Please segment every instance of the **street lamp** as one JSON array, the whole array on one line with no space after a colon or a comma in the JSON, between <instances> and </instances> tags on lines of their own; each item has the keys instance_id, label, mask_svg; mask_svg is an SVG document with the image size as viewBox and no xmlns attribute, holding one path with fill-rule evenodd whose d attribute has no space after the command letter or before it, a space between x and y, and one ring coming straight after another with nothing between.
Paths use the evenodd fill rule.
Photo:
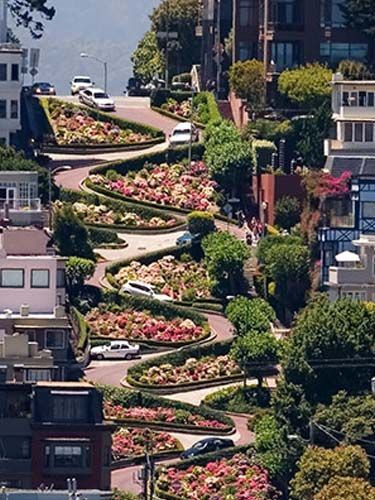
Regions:
<instances>
[{"instance_id":1,"label":"street lamp","mask_svg":"<svg viewBox=\"0 0 375 500\"><path fill-rule=\"evenodd\" d=\"M108 79L107 62L95 56L87 54L88 53L81 53L80 56L82 58L87 58L95 60L104 65L104 89L105 93L107 93Z\"/></svg>"},{"instance_id":2,"label":"street lamp","mask_svg":"<svg viewBox=\"0 0 375 500\"><path fill-rule=\"evenodd\" d=\"M57 167L54 169L49 169L49 182L48 180L49 186L49 191L48 193L49 201L48 205L49 209L49 229L52 230L52 177L58 172L71 170L73 168L72 167L68 165L64 165L66 166Z\"/></svg>"}]
</instances>

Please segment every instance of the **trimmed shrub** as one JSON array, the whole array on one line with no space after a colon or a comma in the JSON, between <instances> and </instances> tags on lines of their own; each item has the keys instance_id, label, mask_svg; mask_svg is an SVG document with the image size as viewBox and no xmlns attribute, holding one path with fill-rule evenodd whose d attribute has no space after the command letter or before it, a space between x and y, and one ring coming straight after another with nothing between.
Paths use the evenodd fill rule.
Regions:
<instances>
[{"instance_id":1,"label":"trimmed shrub","mask_svg":"<svg viewBox=\"0 0 375 500\"><path fill-rule=\"evenodd\" d=\"M256 160L256 164L258 172L260 172L266 169L266 167L270 166L272 162L272 154L277 152L277 147L273 142L266 140L252 140L252 148L254 152Z\"/></svg>"},{"instance_id":2,"label":"trimmed shrub","mask_svg":"<svg viewBox=\"0 0 375 500\"><path fill-rule=\"evenodd\" d=\"M271 394L270 389L263 387L257 387L230 387L222 389L205 397L203 404L214 410L229 412L237 412L250 414L260 408L269 408L270 404Z\"/></svg>"},{"instance_id":3,"label":"trimmed shrub","mask_svg":"<svg viewBox=\"0 0 375 500\"><path fill-rule=\"evenodd\" d=\"M193 234L198 234L202 237L206 236L206 235L215 230L215 222L214 217L210 212L195 211L188 214L188 227L189 231Z\"/></svg>"}]
</instances>

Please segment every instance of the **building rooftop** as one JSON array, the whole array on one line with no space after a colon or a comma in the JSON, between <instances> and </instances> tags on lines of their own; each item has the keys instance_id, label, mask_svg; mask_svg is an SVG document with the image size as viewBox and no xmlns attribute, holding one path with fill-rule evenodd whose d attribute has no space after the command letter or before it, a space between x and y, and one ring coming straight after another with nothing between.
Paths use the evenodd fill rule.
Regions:
<instances>
[{"instance_id":1,"label":"building rooftop","mask_svg":"<svg viewBox=\"0 0 375 500\"><path fill-rule=\"evenodd\" d=\"M33 228L26 228L11 227L7 228L3 228L3 246L7 255L14 256L36 256L47 255L49 252L49 244L51 240L50 238L44 230Z\"/></svg>"},{"instance_id":2,"label":"building rooftop","mask_svg":"<svg viewBox=\"0 0 375 500\"><path fill-rule=\"evenodd\" d=\"M362 176L375 177L375 156L359 156L358 152L356 152L357 156L337 156L333 155L328 157L327 162L325 167L329 170L334 177L340 177L343 173L347 171L351 172L353 177Z\"/></svg>"}]
</instances>

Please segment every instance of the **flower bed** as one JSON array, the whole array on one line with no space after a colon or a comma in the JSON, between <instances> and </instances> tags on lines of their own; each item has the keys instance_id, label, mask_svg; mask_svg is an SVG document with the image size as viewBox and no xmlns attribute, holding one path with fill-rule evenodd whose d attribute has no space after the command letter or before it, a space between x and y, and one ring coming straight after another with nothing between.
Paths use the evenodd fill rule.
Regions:
<instances>
[{"instance_id":1,"label":"flower bed","mask_svg":"<svg viewBox=\"0 0 375 500\"><path fill-rule=\"evenodd\" d=\"M139 457L145 454L147 445L150 452L155 455L164 454L170 452L176 452L182 449L182 446L178 440L166 432L161 432L151 431L147 429L131 428L121 428L112 435L112 454L114 462L126 459Z\"/></svg>"},{"instance_id":2,"label":"flower bed","mask_svg":"<svg viewBox=\"0 0 375 500\"><path fill-rule=\"evenodd\" d=\"M181 410L171 407L163 407L159 406L148 408L139 406L126 408L120 405L116 405L109 401L105 401L104 406L104 410L105 418L112 421L126 421L130 423L141 422L163 424L167 426L171 424L181 425L189 427L226 432L230 429L226 423L213 419L208 419L197 413L193 413L186 410Z\"/></svg>"},{"instance_id":3,"label":"flower bed","mask_svg":"<svg viewBox=\"0 0 375 500\"><path fill-rule=\"evenodd\" d=\"M41 99L40 104L44 111L48 124L49 132L53 143L59 146L71 146L75 147L80 146L116 146L114 147L143 145L160 142L164 139L164 135L161 131L145 125L127 121L112 115L109 116L97 110L94 110L73 104L64 102L57 99Z\"/></svg>"},{"instance_id":4,"label":"flower bed","mask_svg":"<svg viewBox=\"0 0 375 500\"><path fill-rule=\"evenodd\" d=\"M184 344L196 342L202 340L210 335L210 331L208 325L201 326L196 324L190 319L177 318L168 320L163 315L155 316L147 311L137 311L131 308L126 308L121 311L112 311L109 309L97 308L92 310L87 314L86 319L94 335L105 338L141 341L148 343L169 344Z\"/></svg>"},{"instance_id":5,"label":"flower bed","mask_svg":"<svg viewBox=\"0 0 375 500\"><path fill-rule=\"evenodd\" d=\"M207 463L205 466L197 465L183 469L179 467L170 467L161 471L158 477L156 485L157 497L167 499L218 500L274 500L280 497L275 489L271 484L267 471L254 463L245 454L239 453L229 458L225 458Z\"/></svg>"},{"instance_id":6,"label":"flower bed","mask_svg":"<svg viewBox=\"0 0 375 500\"><path fill-rule=\"evenodd\" d=\"M237 363L227 355L219 356L205 356L199 359L193 357L186 360L183 364L175 365L168 363L163 364L146 368L136 381L146 386L163 387L200 383L215 380L224 379L241 375L241 371Z\"/></svg>"},{"instance_id":7,"label":"flower bed","mask_svg":"<svg viewBox=\"0 0 375 500\"><path fill-rule=\"evenodd\" d=\"M162 218L158 216L155 216L148 218L143 217L135 212L123 210L116 210L103 203L99 204L99 205L86 203L82 201L73 203L73 210L83 219L86 224L93 225L106 225L125 226L140 229L158 229L172 227L176 225L176 219L171 217L167 218Z\"/></svg>"},{"instance_id":8,"label":"flower bed","mask_svg":"<svg viewBox=\"0 0 375 500\"><path fill-rule=\"evenodd\" d=\"M206 269L203 263L194 261L188 254L184 254L178 259L171 255L167 255L149 264L142 264L138 261L134 261L118 270L114 277L117 286L120 287L129 280L138 280L156 286L163 293L168 295L174 299L182 299L188 295L191 297L207 298L211 296L211 283Z\"/></svg>"},{"instance_id":9,"label":"flower bed","mask_svg":"<svg viewBox=\"0 0 375 500\"><path fill-rule=\"evenodd\" d=\"M210 179L207 168L203 162L198 161L189 166L182 163L153 165L145 165L143 169L136 172L130 172L122 176L113 171L109 171L106 176L94 174L89 176L89 180L93 185L119 194L129 199L165 206L175 207L186 210L201 210L215 213L219 210L216 204L217 195L215 190L217 186L216 182Z\"/></svg>"},{"instance_id":10,"label":"flower bed","mask_svg":"<svg viewBox=\"0 0 375 500\"><path fill-rule=\"evenodd\" d=\"M170 400L145 392L122 387L96 385L98 389L103 393L105 417L118 423L139 427L146 427L171 431L186 432L199 434L208 433L212 435L217 434L221 435L233 432L235 423L228 417L223 414L204 407L199 407L179 401Z\"/></svg>"}]
</instances>

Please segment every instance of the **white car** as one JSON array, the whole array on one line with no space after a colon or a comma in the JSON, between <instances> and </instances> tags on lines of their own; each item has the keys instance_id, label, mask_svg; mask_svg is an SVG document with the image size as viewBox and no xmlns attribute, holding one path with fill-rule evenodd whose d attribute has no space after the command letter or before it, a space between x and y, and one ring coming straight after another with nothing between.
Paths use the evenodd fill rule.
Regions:
<instances>
[{"instance_id":1,"label":"white car","mask_svg":"<svg viewBox=\"0 0 375 500\"><path fill-rule=\"evenodd\" d=\"M91 357L98 360L109 359L124 359L129 360L139 355L140 350L140 346L131 344L125 341L111 341L110 343L94 347L91 348L90 353Z\"/></svg>"},{"instance_id":2,"label":"white car","mask_svg":"<svg viewBox=\"0 0 375 500\"><path fill-rule=\"evenodd\" d=\"M94 83L89 76L75 76L70 83L71 83L71 94L74 95L78 94L81 91L94 86Z\"/></svg>"},{"instance_id":3,"label":"white car","mask_svg":"<svg viewBox=\"0 0 375 500\"><path fill-rule=\"evenodd\" d=\"M78 98L80 102L88 106L104 111L115 111L115 103L113 99L108 96L104 91L98 88L89 88L79 92L79 96Z\"/></svg>"},{"instance_id":4,"label":"white car","mask_svg":"<svg viewBox=\"0 0 375 500\"><path fill-rule=\"evenodd\" d=\"M172 302L173 300L169 295L163 294L158 293L156 289L151 285L146 283L135 281L129 281L121 287L121 293L126 293L132 295L136 295L145 296L157 300L167 302Z\"/></svg>"},{"instance_id":5,"label":"white car","mask_svg":"<svg viewBox=\"0 0 375 500\"><path fill-rule=\"evenodd\" d=\"M189 122L185 122L177 125L173 130L170 136L169 141L171 146L185 145L190 143L190 136L192 142L196 142L199 138L199 133L195 125Z\"/></svg>"}]
</instances>

